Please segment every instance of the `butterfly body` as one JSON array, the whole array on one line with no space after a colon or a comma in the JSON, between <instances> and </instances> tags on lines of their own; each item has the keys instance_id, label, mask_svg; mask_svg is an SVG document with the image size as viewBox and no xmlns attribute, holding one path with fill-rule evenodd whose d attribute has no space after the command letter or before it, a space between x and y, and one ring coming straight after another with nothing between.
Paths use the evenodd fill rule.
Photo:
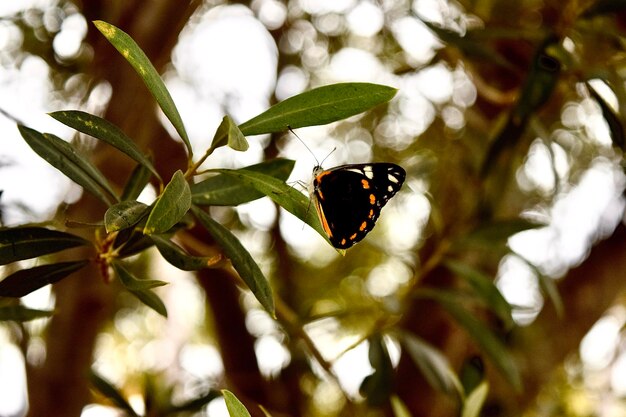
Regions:
<instances>
[{"instance_id":1,"label":"butterfly body","mask_svg":"<svg viewBox=\"0 0 626 417\"><path fill-rule=\"evenodd\" d=\"M312 195L321 223L332 245L339 249L347 249L364 238L367 233L372 230L383 206L399 191L405 179L406 174L404 169L396 164L388 163L371 163L367 164L351 164L339 166L326 170L317 165L313 171L313 190Z\"/></svg>"}]
</instances>

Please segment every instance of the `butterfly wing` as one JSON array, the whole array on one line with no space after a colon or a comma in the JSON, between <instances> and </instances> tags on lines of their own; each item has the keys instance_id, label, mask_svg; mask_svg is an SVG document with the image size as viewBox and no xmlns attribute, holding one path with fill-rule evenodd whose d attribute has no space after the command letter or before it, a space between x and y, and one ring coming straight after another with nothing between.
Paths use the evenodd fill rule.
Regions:
<instances>
[{"instance_id":1,"label":"butterfly wing","mask_svg":"<svg viewBox=\"0 0 626 417\"><path fill-rule=\"evenodd\" d=\"M401 187L406 175L404 169L397 165L389 163L343 165L328 170L314 169L314 198L320 219L330 241L336 248L346 249L363 239L368 232L373 228L382 208L387 202Z\"/></svg>"}]
</instances>

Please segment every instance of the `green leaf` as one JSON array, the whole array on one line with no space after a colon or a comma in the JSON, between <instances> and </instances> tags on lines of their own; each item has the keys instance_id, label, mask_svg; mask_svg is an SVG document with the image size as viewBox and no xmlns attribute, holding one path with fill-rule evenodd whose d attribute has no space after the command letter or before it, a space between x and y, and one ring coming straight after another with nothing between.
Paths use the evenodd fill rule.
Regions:
<instances>
[{"instance_id":1,"label":"green leaf","mask_svg":"<svg viewBox=\"0 0 626 417\"><path fill-rule=\"evenodd\" d=\"M459 299L455 294L445 291L424 288L419 290L418 296L426 297L437 301L454 319L458 323L467 331L500 370L516 391L520 392L522 387L522 381L518 370L511 356L504 345L494 334L491 330L462 307L460 306Z\"/></svg>"},{"instance_id":2,"label":"green leaf","mask_svg":"<svg viewBox=\"0 0 626 417\"><path fill-rule=\"evenodd\" d=\"M135 255L153 246L154 242L147 236L140 232L128 229L131 233L126 236L125 231L121 231L116 238L114 245L114 249L122 246L119 250L119 257L124 258Z\"/></svg>"},{"instance_id":3,"label":"green leaf","mask_svg":"<svg viewBox=\"0 0 626 417\"><path fill-rule=\"evenodd\" d=\"M506 123L498 132L492 141L481 167L481 177L486 178L491 172L502 178L507 178L507 170L511 168L512 159L516 151L523 147L525 153L530 135L523 135L531 116L541 108L552 95L560 75L561 63L554 55L554 49L559 48L560 37L551 31L536 49L531 67L529 68L527 77L521 90L516 104L512 110ZM502 185L498 185L497 196L500 192Z\"/></svg>"},{"instance_id":4,"label":"green leaf","mask_svg":"<svg viewBox=\"0 0 626 417\"><path fill-rule=\"evenodd\" d=\"M340 83L320 87L289 98L273 106L268 110L239 126L244 135L253 135L278 132L286 130L288 126L292 128L327 124L339 120L361 113L392 99L398 90L391 87L367 83Z\"/></svg>"},{"instance_id":5,"label":"green leaf","mask_svg":"<svg viewBox=\"0 0 626 417\"><path fill-rule=\"evenodd\" d=\"M90 263L87 259L79 261L70 261L37 266L32 268L20 270L8 276L0 282L0 296L7 297L22 297L46 285L57 282Z\"/></svg>"},{"instance_id":6,"label":"green leaf","mask_svg":"<svg viewBox=\"0 0 626 417\"><path fill-rule=\"evenodd\" d=\"M227 145L233 149L240 151L245 151L250 147L244 135L234 122L229 116L224 116L223 119L216 132L209 150L209 155L214 150L219 147Z\"/></svg>"},{"instance_id":7,"label":"green leaf","mask_svg":"<svg viewBox=\"0 0 626 417\"><path fill-rule=\"evenodd\" d=\"M199 411L203 407L213 400L219 397L220 392L215 390L211 390L205 394L187 401L179 405L173 405L165 409L164 415L170 415L176 413Z\"/></svg>"},{"instance_id":8,"label":"green leaf","mask_svg":"<svg viewBox=\"0 0 626 417\"><path fill-rule=\"evenodd\" d=\"M121 199L122 201L133 200L137 199L141 193L148 184L150 180L151 174L150 170L143 165L139 164L134 168L124 188Z\"/></svg>"},{"instance_id":9,"label":"green leaf","mask_svg":"<svg viewBox=\"0 0 626 417\"><path fill-rule=\"evenodd\" d=\"M146 289L144 290L129 290L133 295L143 303L167 319L168 315L167 310L165 305L159 296L151 290Z\"/></svg>"},{"instance_id":10,"label":"green leaf","mask_svg":"<svg viewBox=\"0 0 626 417\"><path fill-rule=\"evenodd\" d=\"M391 406L393 413L394 417L413 417L405 404L398 396L394 394L390 397Z\"/></svg>"},{"instance_id":11,"label":"green leaf","mask_svg":"<svg viewBox=\"0 0 626 417\"><path fill-rule=\"evenodd\" d=\"M236 170L219 169L214 171L234 177L239 180L243 184L253 188L269 197L276 203L306 223L319 233L328 242L328 238L321 225L315 209L308 198L294 188L286 184L282 181L271 176L244 169Z\"/></svg>"},{"instance_id":12,"label":"green leaf","mask_svg":"<svg viewBox=\"0 0 626 417\"><path fill-rule=\"evenodd\" d=\"M21 305L9 305L0 307L0 321L12 321L23 322L41 318L49 317L53 315L55 311L45 310L39 310L27 308Z\"/></svg>"},{"instance_id":13,"label":"green leaf","mask_svg":"<svg viewBox=\"0 0 626 417\"><path fill-rule=\"evenodd\" d=\"M170 94L158 73L146 55L131 37L126 33L120 29L111 24L98 20L93 22L96 27L132 66L143 81L165 115L170 121L182 139L187 149L190 156L193 154L192 148L186 131L180 115Z\"/></svg>"},{"instance_id":14,"label":"green leaf","mask_svg":"<svg viewBox=\"0 0 626 417\"><path fill-rule=\"evenodd\" d=\"M122 265L118 262L113 262L112 264L113 268L121 282L126 288L130 292L143 303L154 310L162 316L167 317L167 311L163 301L159 298L157 294L150 290L152 288L168 284L167 283L159 280L142 280L137 278L133 275Z\"/></svg>"},{"instance_id":15,"label":"green leaf","mask_svg":"<svg viewBox=\"0 0 626 417\"><path fill-rule=\"evenodd\" d=\"M461 382L464 393L469 393L475 390L485 378L485 365L481 355L473 354L466 358L461 366L459 373L459 378Z\"/></svg>"},{"instance_id":16,"label":"green leaf","mask_svg":"<svg viewBox=\"0 0 626 417\"><path fill-rule=\"evenodd\" d=\"M479 417L482 408L486 400L489 389L489 385L487 381L483 381L479 386L468 395L464 402L461 417Z\"/></svg>"},{"instance_id":17,"label":"green leaf","mask_svg":"<svg viewBox=\"0 0 626 417\"><path fill-rule=\"evenodd\" d=\"M225 254L231 261L234 268L263 307L269 312L272 317L275 317L274 302L272 292L268 282L259 267L250 254L243 246L239 240L226 228L214 220L206 213L193 205L192 212L204 227L221 247Z\"/></svg>"},{"instance_id":18,"label":"green leaf","mask_svg":"<svg viewBox=\"0 0 626 417\"><path fill-rule=\"evenodd\" d=\"M165 237L154 234L150 236L160 253L167 262L179 269L187 271L193 271L211 267L221 260L221 256L208 257L192 256L187 253L180 247Z\"/></svg>"},{"instance_id":19,"label":"green leaf","mask_svg":"<svg viewBox=\"0 0 626 417\"><path fill-rule=\"evenodd\" d=\"M237 398L234 394L227 390L222 390L222 392L226 405L230 417L251 417L250 414L246 408Z\"/></svg>"},{"instance_id":20,"label":"green leaf","mask_svg":"<svg viewBox=\"0 0 626 417\"><path fill-rule=\"evenodd\" d=\"M146 214L149 206L133 200L127 200L109 207L104 216L106 231L110 233L116 231L132 227L139 223Z\"/></svg>"},{"instance_id":21,"label":"green leaf","mask_svg":"<svg viewBox=\"0 0 626 417\"><path fill-rule=\"evenodd\" d=\"M0 229L0 265L5 265L16 261L28 259L44 255L58 252L65 249L83 245L90 245L90 242L80 237L64 232L49 229L41 227L17 227L15 228L6 228Z\"/></svg>"},{"instance_id":22,"label":"green leaf","mask_svg":"<svg viewBox=\"0 0 626 417\"><path fill-rule=\"evenodd\" d=\"M48 114L60 122L81 132L103 141L113 146L147 168L160 180L160 176L148 158L139 150L135 144L119 127L104 119L94 115L85 112L73 110L67 111L59 111Z\"/></svg>"},{"instance_id":23,"label":"green leaf","mask_svg":"<svg viewBox=\"0 0 626 417\"><path fill-rule=\"evenodd\" d=\"M265 195L252 187L244 185L241 181L228 175L219 174L198 183L191 185L192 200L194 204L201 205L234 206L258 199ZM295 161L279 158L242 168L248 171L252 171L262 173L277 178L283 182L287 180L293 169Z\"/></svg>"},{"instance_id":24,"label":"green leaf","mask_svg":"<svg viewBox=\"0 0 626 417\"><path fill-rule=\"evenodd\" d=\"M117 388L111 383L92 370L90 373L90 382L99 393L109 400L119 408L125 411L130 417L139 417Z\"/></svg>"},{"instance_id":25,"label":"green leaf","mask_svg":"<svg viewBox=\"0 0 626 417\"><path fill-rule=\"evenodd\" d=\"M444 264L447 268L457 275L467 280L478 296L482 298L486 304L504 323L507 328L513 327L513 320L511 314L512 310L511 306L502 295L492 280L479 271L464 263L452 260L447 260Z\"/></svg>"},{"instance_id":26,"label":"green leaf","mask_svg":"<svg viewBox=\"0 0 626 417\"><path fill-rule=\"evenodd\" d=\"M188 212L191 205L191 194L189 186L182 173L179 169L173 176L161 195L157 200L148 218L144 231L145 234L157 234L166 232L182 219L184 215Z\"/></svg>"},{"instance_id":27,"label":"green leaf","mask_svg":"<svg viewBox=\"0 0 626 417\"><path fill-rule=\"evenodd\" d=\"M168 283L163 281L157 280L152 280L138 279L119 262L113 262L112 265L115 272L119 278L121 283L129 290L145 290L166 285Z\"/></svg>"},{"instance_id":28,"label":"green leaf","mask_svg":"<svg viewBox=\"0 0 626 417\"><path fill-rule=\"evenodd\" d=\"M555 280L552 278L543 274L539 268L531 262L517 254L517 258L521 259L534 273L538 277L539 286L548 297L549 300L553 303L557 317L563 317L564 313L564 306L563 301L556 284Z\"/></svg>"},{"instance_id":29,"label":"green leaf","mask_svg":"<svg viewBox=\"0 0 626 417\"><path fill-rule=\"evenodd\" d=\"M380 334L374 334L368 339L369 343L369 350L368 355L371 366L375 369L373 373L364 378L359 388L359 393L365 397L369 405L376 406L381 406L387 402L392 392L393 368L388 351Z\"/></svg>"},{"instance_id":30,"label":"green leaf","mask_svg":"<svg viewBox=\"0 0 626 417\"><path fill-rule=\"evenodd\" d=\"M470 30L466 33L462 34L456 31L443 28L432 23L425 19L420 19L423 24L436 34L446 45L452 45L459 49L463 54L463 56L473 61L478 61L494 63L507 70L516 71L516 67L512 64L501 54L491 47L489 43L485 41L485 32L489 31L489 28L479 28Z\"/></svg>"},{"instance_id":31,"label":"green leaf","mask_svg":"<svg viewBox=\"0 0 626 417\"><path fill-rule=\"evenodd\" d=\"M581 15L582 18L591 18L600 15L620 12L626 9L626 2L623 0L597 0L583 13Z\"/></svg>"},{"instance_id":32,"label":"green leaf","mask_svg":"<svg viewBox=\"0 0 626 417\"><path fill-rule=\"evenodd\" d=\"M456 393L459 397L463 397L463 389L458 378L447 359L442 353L422 339L413 334L403 332L401 335L401 340L407 352L424 377L433 388L441 392L448 394Z\"/></svg>"},{"instance_id":33,"label":"green leaf","mask_svg":"<svg viewBox=\"0 0 626 417\"><path fill-rule=\"evenodd\" d=\"M460 239L457 243L464 245L469 245L473 246L478 245L489 249L506 244L508 239L515 234L524 231L543 227L546 225L533 222L523 219L505 219L494 221L490 223L483 224Z\"/></svg>"},{"instance_id":34,"label":"green leaf","mask_svg":"<svg viewBox=\"0 0 626 417\"><path fill-rule=\"evenodd\" d=\"M586 82L587 88L591 95L600 107L604 118L610 130L613 144L618 147L623 151L626 149L626 141L624 129L620 118L613 109L593 87L589 82Z\"/></svg>"},{"instance_id":35,"label":"green leaf","mask_svg":"<svg viewBox=\"0 0 626 417\"><path fill-rule=\"evenodd\" d=\"M103 201L105 204L110 205L119 200L103 175L89 162L75 151L71 145L62 139L50 134L42 134L34 130L18 124L18 129L26 142L31 148L36 153L50 164L76 183Z\"/></svg>"},{"instance_id":36,"label":"green leaf","mask_svg":"<svg viewBox=\"0 0 626 417\"><path fill-rule=\"evenodd\" d=\"M262 411L265 417L272 417L271 413L267 410L261 405L259 405L260 410Z\"/></svg>"}]
</instances>

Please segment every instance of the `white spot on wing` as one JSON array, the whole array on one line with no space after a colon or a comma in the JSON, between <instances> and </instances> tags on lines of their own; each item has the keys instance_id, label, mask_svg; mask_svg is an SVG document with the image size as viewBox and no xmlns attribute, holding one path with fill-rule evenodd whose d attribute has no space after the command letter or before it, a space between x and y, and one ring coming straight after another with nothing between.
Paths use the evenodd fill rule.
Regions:
<instances>
[{"instance_id":1,"label":"white spot on wing","mask_svg":"<svg viewBox=\"0 0 626 417\"><path fill-rule=\"evenodd\" d=\"M397 184L399 182L398 178L391 174L388 174L388 178L390 182Z\"/></svg>"}]
</instances>

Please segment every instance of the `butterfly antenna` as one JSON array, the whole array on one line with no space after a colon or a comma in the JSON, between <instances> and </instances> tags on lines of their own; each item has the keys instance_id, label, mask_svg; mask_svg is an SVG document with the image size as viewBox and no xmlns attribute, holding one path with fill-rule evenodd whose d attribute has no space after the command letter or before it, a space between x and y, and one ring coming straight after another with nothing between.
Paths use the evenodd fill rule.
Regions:
<instances>
[{"instance_id":1,"label":"butterfly antenna","mask_svg":"<svg viewBox=\"0 0 626 417\"><path fill-rule=\"evenodd\" d=\"M321 166L324 162L329 157L335 152L337 148L335 148L337 147L333 148L333 150L326 155L319 165Z\"/></svg>"},{"instance_id":2,"label":"butterfly antenna","mask_svg":"<svg viewBox=\"0 0 626 417\"><path fill-rule=\"evenodd\" d=\"M317 159L315 155L312 151L306 144L293 130L290 126L287 126L289 130L304 146L310 153L312 155L316 162L318 166L321 166L321 164Z\"/></svg>"}]
</instances>

